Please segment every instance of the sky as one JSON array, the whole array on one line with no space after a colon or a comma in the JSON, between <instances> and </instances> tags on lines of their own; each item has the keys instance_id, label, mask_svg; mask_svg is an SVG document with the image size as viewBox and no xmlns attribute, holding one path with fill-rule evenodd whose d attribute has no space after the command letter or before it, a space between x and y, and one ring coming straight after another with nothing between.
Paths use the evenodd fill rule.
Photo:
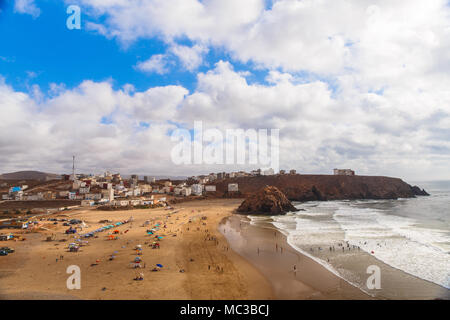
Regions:
<instances>
[{"instance_id":1,"label":"sky","mask_svg":"<svg viewBox=\"0 0 450 320\"><path fill-rule=\"evenodd\" d=\"M204 128L226 129L279 129L279 169L295 169L301 173L331 174L333 168L353 168L357 174L394 176L413 181L450 179L450 6L448 0L344 0L84 0L0 0L0 172L35 170L58 173L70 172L72 155L76 155L78 171L99 173L105 170L127 174L170 175L190 175L221 171L257 169L254 165L174 164L170 155L175 143L170 136L178 127L193 131L194 121L202 121ZM66 23L70 4L80 6L81 29L69 29Z\"/></svg>"}]
</instances>

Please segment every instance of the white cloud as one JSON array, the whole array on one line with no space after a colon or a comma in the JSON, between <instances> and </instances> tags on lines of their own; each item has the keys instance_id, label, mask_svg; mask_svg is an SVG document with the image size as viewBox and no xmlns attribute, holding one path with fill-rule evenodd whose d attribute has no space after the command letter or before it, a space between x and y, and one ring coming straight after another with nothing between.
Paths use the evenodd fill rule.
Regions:
<instances>
[{"instance_id":1,"label":"white cloud","mask_svg":"<svg viewBox=\"0 0 450 320\"><path fill-rule=\"evenodd\" d=\"M39 16L41 12L39 8L36 5L34 0L15 0L14 7L14 11L18 13L24 14L28 14L35 18L39 17Z\"/></svg>"},{"instance_id":2,"label":"white cloud","mask_svg":"<svg viewBox=\"0 0 450 320\"><path fill-rule=\"evenodd\" d=\"M361 74L369 85L377 85L394 74L394 79L400 76L439 69L440 65L450 66L449 57L445 53L449 47L450 9L446 0L414 0L408 1L370 0L359 0L341 2L332 0L276 0L270 9L265 9L264 0L238 1L200 0L178 0L120 1L82 0L83 4L106 17L105 25L110 36L116 37L125 44L137 39L158 37L170 43L178 38L186 37L195 42L226 49L236 59L243 62L251 61L268 69L279 68L289 72L304 71L327 75L338 75L352 70Z\"/></svg>"},{"instance_id":3,"label":"white cloud","mask_svg":"<svg viewBox=\"0 0 450 320\"><path fill-rule=\"evenodd\" d=\"M0 124L0 161L2 172L21 169L38 169L59 172L69 169L67 161L72 153L77 155L80 170L99 172L105 169L126 171L134 169L138 172L163 172L169 169L170 153L164 152L170 144L169 130L173 130L175 126L167 121L173 116L177 106L187 92L185 88L174 86L152 88L144 92L130 93L125 90L113 90L110 83L85 81L71 91L59 85L53 96L43 99L37 99L32 94L17 92L3 82L0 82L0 117L3 119ZM149 122L149 127L142 127L140 122Z\"/></svg>"},{"instance_id":4,"label":"white cloud","mask_svg":"<svg viewBox=\"0 0 450 320\"><path fill-rule=\"evenodd\" d=\"M0 83L0 156L3 171L30 168L36 168L58 172L70 169L70 155L78 154L81 170L98 172L106 168L131 173L192 174L231 168L216 166L175 166L170 159L172 143L168 134L179 123L191 129L195 120L202 120L205 128L229 129L233 128L280 129L280 160L282 168L295 168L302 172L316 172L327 173L336 166L352 167L360 174L381 174L413 179L428 179L450 177L448 163L450 159L450 110L449 79L440 79L441 83L434 82L424 89L422 99L416 94L409 95L407 86L392 86L385 89L383 94L361 92L341 79L343 92L333 92L327 83L320 81L305 82L293 75L273 72L268 76L271 80L268 85L247 82L248 74L235 71L229 62L220 61L211 71L199 73L196 90L190 93L181 86L153 87L141 92L129 85L114 91L110 82L85 81L73 89L67 89L62 85L53 85L49 96L17 92L3 82ZM430 103L427 108L418 108L422 103ZM243 170L252 168L244 165Z\"/></svg>"},{"instance_id":5,"label":"white cloud","mask_svg":"<svg viewBox=\"0 0 450 320\"><path fill-rule=\"evenodd\" d=\"M197 44L191 47L186 46L182 45L174 44L170 47L169 51L176 56L177 56L181 63L185 69L192 72L198 68L203 62L203 55L208 52L208 48L202 45Z\"/></svg>"},{"instance_id":6,"label":"white cloud","mask_svg":"<svg viewBox=\"0 0 450 320\"><path fill-rule=\"evenodd\" d=\"M167 65L168 63L168 58L166 55L162 54L157 54L152 56L147 60L142 62L138 62L136 66L137 69L141 71L150 73L154 72L160 74L164 74L169 72L169 69Z\"/></svg>"}]
</instances>

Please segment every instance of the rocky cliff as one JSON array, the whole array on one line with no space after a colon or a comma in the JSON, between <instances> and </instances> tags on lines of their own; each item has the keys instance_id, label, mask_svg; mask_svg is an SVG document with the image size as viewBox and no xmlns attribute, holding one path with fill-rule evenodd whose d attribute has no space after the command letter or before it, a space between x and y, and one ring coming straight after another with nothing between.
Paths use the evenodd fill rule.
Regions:
<instances>
[{"instance_id":1,"label":"rocky cliff","mask_svg":"<svg viewBox=\"0 0 450 320\"><path fill-rule=\"evenodd\" d=\"M246 197L261 190L266 186L274 186L284 193L289 200L294 201L332 200L357 199L386 199L409 198L418 195L428 195L425 190L421 190L419 187L410 185L398 178L394 178L378 176L346 176L324 175L297 175L283 175L243 177L222 180L215 183L217 192L210 194L219 197ZM238 183L239 193L228 193L227 188L229 183Z\"/></svg>"},{"instance_id":2,"label":"rocky cliff","mask_svg":"<svg viewBox=\"0 0 450 320\"><path fill-rule=\"evenodd\" d=\"M278 188L271 186L267 186L251 195L241 204L237 210L237 212L242 213L265 214L276 215L285 213L289 211L298 211Z\"/></svg>"}]
</instances>

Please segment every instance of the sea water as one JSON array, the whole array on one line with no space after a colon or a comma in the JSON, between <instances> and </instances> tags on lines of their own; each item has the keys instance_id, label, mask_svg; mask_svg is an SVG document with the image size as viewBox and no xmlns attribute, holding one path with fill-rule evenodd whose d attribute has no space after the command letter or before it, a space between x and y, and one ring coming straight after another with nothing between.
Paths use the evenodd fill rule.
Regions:
<instances>
[{"instance_id":1,"label":"sea water","mask_svg":"<svg viewBox=\"0 0 450 320\"><path fill-rule=\"evenodd\" d=\"M372 256L383 263L413 276L436 284L444 288L450 289L450 182L420 183L432 195L428 197L422 196L414 198L391 200L361 200L293 203L300 211L271 217L271 223L285 235L289 244L302 253L311 257L334 273L351 283L362 288L364 283L350 269L339 268L343 261L341 253L352 255L359 253ZM266 219L261 217L249 216L253 224L258 224L258 219Z\"/></svg>"}]
</instances>

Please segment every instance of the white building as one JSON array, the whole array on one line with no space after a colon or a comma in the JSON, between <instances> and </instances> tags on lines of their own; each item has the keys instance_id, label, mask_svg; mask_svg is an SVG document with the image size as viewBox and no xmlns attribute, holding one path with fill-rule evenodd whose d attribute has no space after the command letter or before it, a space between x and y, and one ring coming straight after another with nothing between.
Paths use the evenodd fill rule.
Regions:
<instances>
[{"instance_id":1,"label":"white building","mask_svg":"<svg viewBox=\"0 0 450 320\"><path fill-rule=\"evenodd\" d=\"M67 198L69 194L69 191L60 191L59 193L59 197L63 198Z\"/></svg>"},{"instance_id":2,"label":"white building","mask_svg":"<svg viewBox=\"0 0 450 320\"><path fill-rule=\"evenodd\" d=\"M70 200L75 200L77 195L76 194L75 192L69 192L68 197Z\"/></svg>"},{"instance_id":3,"label":"white building","mask_svg":"<svg viewBox=\"0 0 450 320\"><path fill-rule=\"evenodd\" d=\"M142 201L140 200L130 200L130 205L134 206L141 205Z\"/></svg>"},{"instance_id":4,"label":"white building","mask_svg":"<svg viewBox=\"0 0 450 320\"><path fill-rule=\"evenodd\" d=\"M111 202L111 205L118 206L127 206L129 205L129 201L127 200L115 200Z\"/></svg>"},{"instance_id":5,"label":"white building","mask_svg":"<svg viewBox=\"0 0 450 320\"><path fill-rule=\"evenodd\" d=\"M102 194L100 193L88 193L90 194L85 194L85 200L100 200L102 198Z\"/></svg>"},{"instance_id":6,"label":"white building","mask_svg":"<svg viewBox=\"0 0 450 320\"><path fill-rule=\"evenodd\" d=\"M192 191L193 190L189 187L184 187L183 189L182 187L181 194L181 195L186 196L187 196L191 195Z\"/></svg>"},{"instance_id":7,"label":"white building","mask_svg":"<svg viewBox=\"0 0 450 320\"><path fill-rule=\"evenodd\" d=\"M201 195L203 192L203 185L201 184L194 184L191 186L192 194L197 195Z\"/></svg>"},{"instance_id":8,"label":"white building","mask_svg":"<svg viewBox=\"0 0 450 320\"><path fill-rule=\"evenodd\" d=\"M334 169L333 171L334 175L341 175L354 176L355 174L355 172L353 170L349 169Z\"/></svg>"},{"instance_id":9,"label":"white building","mask_svg":"<svg viewBox=\"0 0 450 320\"><path fill-rule=\"evenodd\" d=\"M133 196L140 196L141 194L141 189L139 188L133 188L132 190Z\"/></svg>"},{"instance_id":10,"label":"white building","mask_svg":"<svg viewBox=\"0 0 450 320\"><path fill-rule=\"evenodd\" d=\"M265 176L270 175L274 175L274 169L270 168L262 171L262 175L267 175Z\"/></svg>"},{"instance_id":11,"label":"white building","mask_svg":"<svg viewBox=\"0 0 450 320\"><path fill-rule=\"evenodd\" d=\"M90 187L88 186L83 186L85 187L80 187L79 189L79 193L81 194L85 194L89 193L90 189Z\"/></svg>"},{"instance_id":12,"label":"white building","mask_svg":"<svg viewBox=\"0 0 450 320\"><path fill-rule=\"evenodd\" d=\"M94 206L95 202L91 200L82 200L81 202L81 206L83 207Z\"/></svg>"}]
</instances>

